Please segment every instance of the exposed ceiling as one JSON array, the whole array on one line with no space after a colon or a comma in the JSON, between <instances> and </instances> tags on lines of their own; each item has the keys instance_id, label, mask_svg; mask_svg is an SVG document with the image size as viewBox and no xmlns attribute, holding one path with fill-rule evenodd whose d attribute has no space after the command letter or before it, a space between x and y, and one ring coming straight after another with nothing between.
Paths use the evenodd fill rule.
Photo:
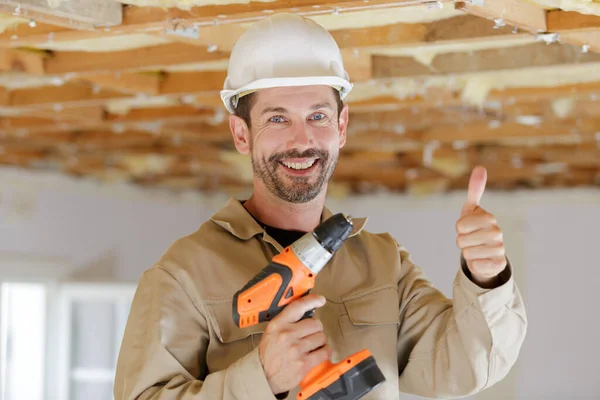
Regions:
<instances>
[{"instance_id":1,"label":"exposed ceiling","mask_svg":"<svg viewBox=\"0 0 600 400\"><path fill-rule=\"evenodd\" d=\"M217 190L230 193L247 189L252 175L248 157L236 154L218 93L225 77L229 52L237 37L254 21L275 12L290 11L310 16L329 30L340 46L355 89L347 98L351 111L349 139L342 152L332 188L340 193L391 190L423 195L465 187L471 167L481 163L488 168L488 188L600 186L600 2L596 0L476 0L468 3L365 0L275 0L267 1L131 0L124 3L117 25L88 29L73 22L74 8L68 18L51 10L30 20L26 1L18 8L6 8L0 25L0 165L38 170L55 170L65 174L177 189ZM110 25L108 12L91 0L98 8L96 18ZM84 0L80 5L90 12Z\"/></svg>"}]
</instances>

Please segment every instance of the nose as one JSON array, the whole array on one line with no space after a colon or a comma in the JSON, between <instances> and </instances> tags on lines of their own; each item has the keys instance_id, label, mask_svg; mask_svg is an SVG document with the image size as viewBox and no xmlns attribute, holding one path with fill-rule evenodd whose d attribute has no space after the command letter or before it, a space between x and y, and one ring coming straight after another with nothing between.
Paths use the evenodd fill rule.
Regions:
<instances>
[{"instance_id":1,"label":"nose","mask_svg":"<svg viewBox=\"0 0 600 400\"><path fill-rule=\"evenodd\" d=\"M309 148L314 147L315 142L313 133L310 127L298 124L293 127L293 131L290 136L290 140L288 142L288 148Z\"/></svg>"}]
</instances>

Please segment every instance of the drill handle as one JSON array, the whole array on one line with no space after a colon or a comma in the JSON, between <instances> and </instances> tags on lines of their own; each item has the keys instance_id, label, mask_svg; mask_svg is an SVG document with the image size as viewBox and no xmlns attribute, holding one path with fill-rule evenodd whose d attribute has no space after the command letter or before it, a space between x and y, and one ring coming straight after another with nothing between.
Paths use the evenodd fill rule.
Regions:
<instances>
[{"instance_id":1,"label":"drill handle","mask_svg":"<svg viewBox=\"0 0 600 400\"><path fill-rule=\"evenodd\" d=\"M272 320L285 308L285 298L290 296L289 288L293 278L293 272L288 266L274 262L271 262L251 279L245 286L235 293L233 300L233 317L236 324L241 328Z\"/></svg>"},{"instance_id":2,"label":"drill handle","mask_svg":"<svg viewBox=\"0 0 600 400\"><path fill-rule=\"evenodd\" d=\"M233 318L236 325L242 328L271 320L279 314L289 303L309 293L314 284L314 276L304 266L291 263L284 264L272 261L241 289L233 297ZM309 310L301 319L312 317L314 310Z\"/></svg>"}]
</instances>

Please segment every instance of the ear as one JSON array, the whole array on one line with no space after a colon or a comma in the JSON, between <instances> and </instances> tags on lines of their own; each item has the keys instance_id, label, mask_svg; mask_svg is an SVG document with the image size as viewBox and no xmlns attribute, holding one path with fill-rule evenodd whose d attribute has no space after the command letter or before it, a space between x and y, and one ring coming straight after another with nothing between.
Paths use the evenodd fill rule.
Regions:
<instances>
[{"instance_id":1,"label":"ear","mask_svg":"<svg viewBox=\"0 0 600 400\"><path fill-rule=\"evenodd\" d=\"M339 121L340 148L341 148L345 145L347 133L347 129L349 120L349 107L346 103L340 112Z\"/></svg>"},{"instance_id":2,"label":"ear","mask_svg":"<svg viewBox=\"0 0 600 400\"><path fill-rule=\"evenodd\" d=\"M247 125L243 119L235 115L231 114L229 117L229 124L230 128L233 138L236 149L242 154L248 154L250 150L250 138L249 129Z\"/></svg>"}]
</instances>

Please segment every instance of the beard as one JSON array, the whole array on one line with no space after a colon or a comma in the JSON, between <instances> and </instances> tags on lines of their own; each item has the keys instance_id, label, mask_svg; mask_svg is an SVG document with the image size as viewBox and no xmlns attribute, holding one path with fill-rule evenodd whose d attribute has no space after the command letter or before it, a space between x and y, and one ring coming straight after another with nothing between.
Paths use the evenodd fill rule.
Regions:
<instances>
[{"instance_id":1,"label":"beard","mask_svg":"<svg viewBox=\"0 0 600 400\"><path fill-rule=\"evenodd\" d=\"M323 187L329 180L333 174L337 165L338 159L337 154L332 155L325 150L309 149L302 152L296 150L292 150L273 154L268 159L255 157L251 149L251 155L252 167L255 174L263 183L268 190L279 198L287 202L294 203L305 203L311 201L320 194ZM279 162L287 158L318 158L319 165L315 166L319 171L315 179L314 174L310 176L290 176L282 177L278 170L285 167Z\"/></svg>"}]
</instances>

